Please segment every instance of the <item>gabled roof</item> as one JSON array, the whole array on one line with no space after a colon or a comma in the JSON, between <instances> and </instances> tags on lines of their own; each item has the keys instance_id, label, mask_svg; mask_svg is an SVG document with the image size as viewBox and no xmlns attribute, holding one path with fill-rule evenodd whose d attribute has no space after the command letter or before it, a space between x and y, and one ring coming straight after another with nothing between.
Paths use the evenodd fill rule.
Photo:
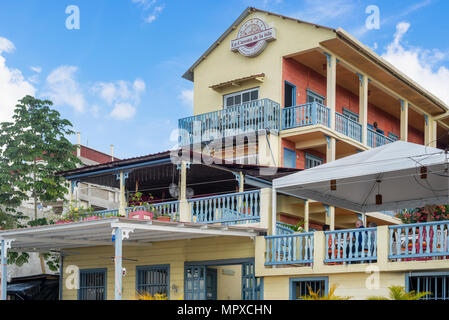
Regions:
<instances>
[{"instance_id":1,"label":"gabled roof","mask_svg":"<svg viewBox=\"0 0 449 320\"><path fill-rule=\"evenodd\" d=\"M194 81L194 70L214 49L218 47L229 34L237 28L239 24L243 22L251 13L259 12L279 17L301 23L309 24L318 28L323 28L331 31L335 33L336 37L335 41L342 41L353 50L364 56L368 57L370 61L376 65L387 74L390 75L398 80L398 84L403 84L412 91L416 92L440 110L436 112L432 112L430 109L426 111L433 115L440 115L449 112L449 107L440 99L419 85L414 81L408 77L402 72L398 70L384 59L378 55L372 50L363 44L347 32L341 28L337 29L332 28L297 19L266 11L252 7L248 7L232 24L206 51L187 71L182 77L188 80ZM407 99L408 94L402 92ZM421 99L417 105L421 105ZM322 45L326 46L323 42Z\"/></svg>"},{"instance_id":2,"label":"gabled roof","mask_svg":"<svg viewBox=\"0 0 449 320\"><path fill-rule=\"evenodd\" d=\"M247 7L243 12L232 24L205 52L188 70L182 77L188 80L194 81L194 74L193 70L215 49L218 45L220 45L227 36L238 27L238 25L246 19L251 13L258 12L265 13L271 15L298 22L307 24L312 25L318 28L324 28L335 32L335 29L308 22L301 20L293 18L270 12L259 9L252 7Z\"/></svg>"}]
</instances>

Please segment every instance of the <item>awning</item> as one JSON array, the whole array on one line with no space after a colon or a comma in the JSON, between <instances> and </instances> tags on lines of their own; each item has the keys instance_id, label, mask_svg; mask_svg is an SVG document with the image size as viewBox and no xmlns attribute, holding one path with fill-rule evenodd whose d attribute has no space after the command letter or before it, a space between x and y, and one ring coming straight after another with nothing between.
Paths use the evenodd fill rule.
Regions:
<instances>
[{"instance_id":1,"label":"awning","mask_svg":"<svg viewBox=\"0 0 449 320\"><path fill-rule=\"evenodd\" d=\"M10 250L14 251L35 252L48 252L53 250L58 251L64 249L99 246L113 246L113 229L119 227L129 232L129 238L123 241L123 246L147 246L154 242L221 236L254 237L267 231L262 228L240 225L242 226L202 225L204 224L166 222L154 220L142 220L122 218L108 218L97 220L29 228L23 229L7 230L0 232L0 239L5 240L13 239Z\"/></svg>"},{"instance_id":2,"label":"awning","mask_svg":"<svg viewBox=\"0 0 449 320\"><path fill-rule=\"evenodd\" d=\"M301 197L318 201L325 204L350 210L361 213L419 207L427 205L449 204L449 156L445 151L438 149L401 141L397 142L385 145L294 174L274 180L272 185L276 190Z\"/></svg>"}]
</instances>

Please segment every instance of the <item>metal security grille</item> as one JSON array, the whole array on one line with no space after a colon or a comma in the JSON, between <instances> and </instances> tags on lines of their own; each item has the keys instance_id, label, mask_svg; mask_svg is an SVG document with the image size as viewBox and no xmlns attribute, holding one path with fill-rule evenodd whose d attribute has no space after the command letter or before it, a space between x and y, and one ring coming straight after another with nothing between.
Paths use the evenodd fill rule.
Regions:
<instances>
[{"instance_id":1,"label":"metal security grille","mask_svg":"<svg viewBox=\"0 0 449 320\"><path fill-rule=\"evenodd\" d=\"M242 263L242 300L263 300L263 278L255 278L255 268L254 263Z\"/></svg>"},{"instance_id":2,"label":"metal security grille","mask_svg":"<svg viewBox=\"0 0 449 320\"><path fill-rule=\"evenodd\" d=\"M169 265L160 265L158 266L153 266L137 267L137 278L136 289L139 294L147 293L153 295L158 294L162 294L169 295Z\"/></svg>"},{"instance_id":3,"label":"metal security grille","mask_svg":"<svg viewBox=\"0 0 449 320\"><path fill-rule=\"evenodd\" d=\"M206 278L206 266L190 266L185 268L185 286L184 290L185 300L205 300L206 296L206 284L205 286Z\"/></svg>"},{"instance_id":4,"label":"metal security grille","mask_svg":"<svg viewBox=\"0 0 449 320\"><path fill-rule=\"evenodd\" d=\"M425 300L449 300L449 274L446 275L410 276L409 281L408 291L415 291L416 293L427 292L433 293L420 299Z\"/></svg>"},{"instance_id":5,"label":"metal security grille","mask_svg":"<svg viewBox=\"0 0 449 320\"><path fill-rule=\"evenodd\" d=\"M300 297L309 297L310 295L310 290L313 292L317 293L321 297L325 296L327 294L327 290L326 281L324 280L296 280L292 282L293 289L292 287L292 291L293 295L292 299L298 300L302 298Z\"/></svg>"},{"instance_id":6,"label":"metal security grille","mask_svg":"<svg viewBox=\"0 0 449 320\"><path fill-rule=\"evenodd\" d=\"M78 294L78 300L106 300L106 269L97 269L95 270L80 270L80 284Z\"/></svg>"}]
</instances>

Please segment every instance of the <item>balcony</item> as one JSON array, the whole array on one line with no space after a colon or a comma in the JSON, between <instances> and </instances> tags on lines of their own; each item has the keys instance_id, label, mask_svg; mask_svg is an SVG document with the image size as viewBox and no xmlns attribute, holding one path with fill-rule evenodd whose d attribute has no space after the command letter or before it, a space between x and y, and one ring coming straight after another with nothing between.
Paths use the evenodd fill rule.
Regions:
<instances>
[{"instance_id":1,"label":"balcony","mask_svg":"<svg viewBox=\"0 0 449 320\"><path fill-rule=\"evenodd\" d=\"M256 223L260 221L260 190L221 195L200 198L189 200L191 211L191 216L192 222L210 224L218 223L229 224Z\"/></svg>"},{"instance_id":2,"label":"balcony","mask_svg":"<svg viewBox=\"0 0 449 320\"><path fill-rule=\"evenodd\" d=\"M440 221L427 223L409 224L371 228L318 232L281 234L273 236L265 236L265 266L274 266L307 267L313 265L320 265L323 271L331 271L334 266L353 264L357 265L364 264L377 264L388 269L405 269L409 268L408 262L413 261L416 265L416 261L432 261L436 264L447 264L449 257L449 221ZM413 265L414 268L423 268L423 266Z\"/></svg>"},{"instance_id":3,"label":"balcony","mask_svg":"<svg viewBox=\"0 0 449 320\"><path fill-rule=\"evenodd\" d=\"M374 148L382 146L386 144L394 142L394 140L382 134L368 128L367 131L367 145L372 148Z\"/></svg>"},{"instance_id":4,"label":"balcony","mask_svg":"<svg viewBox=\"0 0 449 320\"><path fill-rule=\"evenodd\" d=\"M261 190L255 190L239 193L233 193L196 198L188 200L189 208L188 216L190 216L190 222L194 223L232 225L254 223L259 223L261 215ZM141 206L125 207L125 217L130 218L144 219L144 217L138 215L134 218L132 213L141 212L150 212L157 216L163 216L168 217L171 222L181 222L180 201L170 201L172 202L150 203ZM120 216L120 209L114 209L112 210L105 210L82 214L75 220L84 221L101 218L116 217Z\"/></svg>"},{"instance_id":5,"label":"balcony","mask_svg":"<svg viewBox=\"0 0 449 320\"><path fill-rule=\"evenodd\" d=\"M359 142L362 142L362 125L359 123L348 118L337 112L335 114L335 118L336 122L335 125L335 129L336 131L345 135Z\"/></svg>"},{"instance_id":6,"label":"balcony","mask_svg":"<svg viewBox=\"0 0 449 320\"><path fill-rule=\"evenodd\" d=\"M240 105L231 107L221 110L198 115L181 119L178 121L179 137L179 142L181 146L204 142L219 138L223 138L267 129L270 130L279 130L279 120L280 105L269 99L262 99Z\"/></svg>"},{"instance_id":7,"label":"balcony","mask_svg":"<svg viewBox=\"0 0 449 320\"><path fill-rule=\"evenodd\" d=\"M284 130L301 127L315 125L320 124L329 127L330 125L330 116L329 118L330 110L326 107L318 103L314 102L298 106L290 107L282 109L281 125L281 129Z\"/></svg>"}]
</instances>

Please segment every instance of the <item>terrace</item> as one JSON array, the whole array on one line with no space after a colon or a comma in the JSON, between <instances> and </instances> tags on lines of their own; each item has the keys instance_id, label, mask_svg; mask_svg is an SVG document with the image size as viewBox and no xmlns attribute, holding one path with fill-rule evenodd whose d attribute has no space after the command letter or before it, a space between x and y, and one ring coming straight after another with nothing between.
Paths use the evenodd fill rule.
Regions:
<instances>
[{"instance_id":1,"label":"terrace","mask_svg":"<svg viewBox=\"0 0 449 320\"><path fill-rule=\"evenodd\" d=\"M437 222L382 226L371 228L295 233L291 230L275 236L266 236L258 244L263 250L257 251L264 254L258 258L263 260L266 268L274 268L278 267L289 268L296 273L310 273L311 266L314 273L340 271L344 270L348 271L363 270L368 266L377 266L379 271L434 269L447 268L449 257L449 221L435 221Z\"/></svg>"}]
</instances>

